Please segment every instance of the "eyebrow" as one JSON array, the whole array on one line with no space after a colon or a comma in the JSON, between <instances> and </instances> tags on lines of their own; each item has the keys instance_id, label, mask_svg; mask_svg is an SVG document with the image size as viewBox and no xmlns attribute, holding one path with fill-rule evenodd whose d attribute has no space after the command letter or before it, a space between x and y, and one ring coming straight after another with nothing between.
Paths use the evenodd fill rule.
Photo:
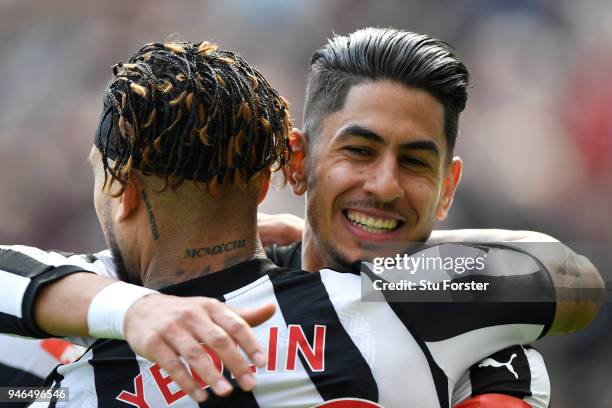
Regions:
<instances>
[{"instance_id":1,"label":"eyebrow","mask_svg":"<svg viewBox=\"0 0 612 408\"><path fill-rule=\"evenodd\" d=\"M337 134L336 139L342 140L351 137L357 137L365 139L378 144L385 144L384 140L380 135L368 128L358 125L350 125L343 129ZM439 157L440 157L440 151L437 144L433 141L429 140L416 140L411 142L401 144L399 149L422 150L429 151Z\"/></svg>"}]
</instances>

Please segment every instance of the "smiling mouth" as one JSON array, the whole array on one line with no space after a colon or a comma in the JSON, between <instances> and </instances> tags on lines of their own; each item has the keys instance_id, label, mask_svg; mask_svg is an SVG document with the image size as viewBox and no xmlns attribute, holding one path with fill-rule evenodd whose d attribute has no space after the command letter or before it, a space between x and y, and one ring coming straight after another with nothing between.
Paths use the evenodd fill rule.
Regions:
<instances>
[{"instance_id":1,"label":"smiling mouth","mask_svg":"<svg viewBox=\"0 0 612 408\"><path fill-rule=\"evenodd\" d=\"M380 234L388 233L396 230L403 225L403 221L397 219L374 217L364 213L350 209L346 209L342 211L344 215L352 224L366 232Z\"/></svg>"}]
</instances>

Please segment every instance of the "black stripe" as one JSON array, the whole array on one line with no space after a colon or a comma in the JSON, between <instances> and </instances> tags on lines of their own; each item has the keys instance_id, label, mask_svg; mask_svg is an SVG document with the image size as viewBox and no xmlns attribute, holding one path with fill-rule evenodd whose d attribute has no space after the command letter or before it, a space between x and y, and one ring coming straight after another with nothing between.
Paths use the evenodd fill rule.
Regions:
<instances>
[{"instance_id":1,"label":"black stripe","mask_svg":"<svg viewBox=\"0 0 612 408\"><path fill-rule=\"evenodd\" d=\"M234 387L232 394L228 397L218 397L210 389L207 389L209 396L207 400L199 404L200 407L205 408L225 408L229 407L252 408L258 408L260 407L255 398L254 394L251 392L246 392L240 389L235 379L231 379L230 375L225 369L224 373L224 377L230 381Z\"/></svg>"},{"instance_id":2,"label":"black stripe","mask_svg":"<svg viewBox=\"0 0 612 408\"><path fill-rule=\"evenodd\" d=\"M297 270L301 270L301 240L290 245L282 246L275 244L265 247L266 255L273 262L280 267Z\"/></svg>"},{"instance_id":3,"label":"black stripe","mask_svg":"<svg viewBox=\"0 0 612 408\"><path fill-rule=\"evenodd\" d=\"M491 366L479 367L484 359L472 366L469 371L472 391L472 396L490 393L497 393L509 395L522 399L532 395L531 386L531 368L525 350L520 346L513 346L493 354L489 357L500 363L506 363L512 359L511 366L518 376L518 380L514 375L506 366L496 367Z\"/></svg>"},{"instance_id":4,"label":"black stripe","mask_svg":"<svg viewBox=\"0 0 612 408\"><path fill-rule=\"evenodd\" d=\"M55 384L53 388L53 390L58 390L62 386L61 383L63 381L64 377L60 374L57 371L57 366L56 368L53 372L54 380ZM49 404L48 408L56 408L58 398L57 397L53 397ZM69 397L70 390L68 390L68 395Z\"/></svg>"},{"instance_id":5,"label":"black stripe","mask_svg":"<svg viewBox=\"0 0 612 408\"><path fill-rule=\"evenodd\" d=\"M409 297L402 291L387 291L384 295L387 301L403 302L410 311L410 322L424 341L432 342L444 340L467 332L486 327L510 324L530 324L543 326L542 335L546 332L553 320L556 307L555 301L555 290L550 277L543 264L538 260L524 251L503 245L492 245L494 248L484 248L460 244L446 244L438 246L441 257L460 254L474 258L486 256L485 269L460 275L443 270L418 271L409 278L418 284L420 278L435 281L452 278L453 282L473 281L477 282L490 283L489 288L481 293L469 291L455 293L450 297L442 291L433 292L441 296L437 298L426 292L409 292ZM381 279L363 264L362 271L372 280ZM519 275L512 268L524 268L523 272L533 272ZM416 301L419 295L423 296L423 302Z\"/></svg>"},{"instance_id":6,"label":"black stripe","mask_svg":"<svg viewBox=\"0 0 612 408\"><path fill-rule=\"evenodd\" d=\"M424 303L415 303L404 303L411 311L411 320L419 334L425 341L433 342L451 338L475 330L487 327L514 324L530 324L544 326L547 321L551 303L536 302L526 303L513 302L505 303L469 303L463 302L449 303L436 303L432 302Z\"/></svg>"},{"instance_id":7,"label":"black stripe","mask_svg":"<svg viewBox=\"0 0 612 408\"><path fill-rule=\"evenodd\" d=\"M89 360L89 364L93 367L94 371L96 391L99 407L110 408L125 408L126 404L115 398L124 390L134 393L134 380L140 373L140 369L135 354L126 342L114 340L100 340L92 346L93 357Z\"/></svg>"},{"instance_id":8,"label":"black stripe","mask_svg":"<svg viewBox=\"0 0 612 408\"><path fill-rule=\"evenodd\" d=\"M19 275L23 277L33 277L54 267L51 265L42 263L31 257L23 253L9 249L0 249L0 269L4 270L11 273Z\"/></svg>"},{"instance_id":9,"label":"black stripe","mask_svg":"<svg viewBox=\"0 0 612 408\"><path fill-rule=\"evenodd\" d=\"M369 366L348 333L344 330L319 274L277 274L271 273L270 275L278 303L287 325L300 325L310 345L314 344L315 324L326 326L325 348L324 355L324 371L313 372L302 354L298 353L301 362L323 399L328 400L350 396L375 401L379 398L377 385Z\"/></svg>"},{"instance_id":10,"label":"black stripe","mask_svg":"<svg viewBox=\"0 0 612 408\"><path fill-rule=\"evenodd\" d=\"M0 386L5 387L11 387L18 386L22 387L39 386L42 384L44 379L32 373L10 366L0 363ZM4 350L4 352L10 352L10 350Z\"/></svg>"},{"instance_id":11,"label":"black stripe","mask_svg":"<svg viewBox=\"0 0 612 408\"><path fill-rule=\"evenodd\" d=\"M23 320L19 318L12 315L0 312L0 333L13 334L24 336L29 336L30 331Z\"/></svg>"},{"instance_id":12,"label":"black stripe","mask_svg":"<svg viewBox=\"0 0 612 408\"><path fill-rule=\"evenodd\" d=\"M207 390L209 396L206 401L199 403L199 406L205 408L225 408L229 407L252 408L259 408L260 406L257 402L253 392L246 392L241 389L236 380L231 378L231 373L226 369L224 369L223 374L226 379L233 385L234 389L229 397L218 397L209 387ZM224 297L218 300L225 301Z\"/></svg>"}]
</instances>

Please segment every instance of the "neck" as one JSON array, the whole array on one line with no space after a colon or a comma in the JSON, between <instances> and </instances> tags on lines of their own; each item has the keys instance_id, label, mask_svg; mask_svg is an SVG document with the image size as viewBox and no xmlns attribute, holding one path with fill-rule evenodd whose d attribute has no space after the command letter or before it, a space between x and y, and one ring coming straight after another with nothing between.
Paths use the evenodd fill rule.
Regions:
<instances>
[{"instance_id":1,"label":"neck","mask_svg":"<svg viewBox=\"0 0 612 408\"><path fill-rule=\"evenodd\" d=\"M141 248L140 265L140 274L144 286L156 289L217 272L242 262L259 257L265 257L265 253L257 234L255 218L249 223L244 222L240 225L227 216L222 218L214 217L206 217L216 223L202 223L197 226L197 231L207 231L203 233L195 234L183 233L165 240L162 230L160 239L156 241L149 240L150 246ZM219 228L219 220L223 220L223 226ZM144 233L152 234L145 229ZM180 230L179 226L174 230Z\"/></svg>"},{"instance_id":2,"label":"neck","mask_svg":"<svg viewBox=\"0 0 612 408\"><path fill-rule=\"evenodd\" d=\"M315 236L308 222L306 223L302 237L302 270L310 272L314 272L323 269L329 265L329 261L326 256L324 250L318 246Z\"/></svg>"}]
</instances>

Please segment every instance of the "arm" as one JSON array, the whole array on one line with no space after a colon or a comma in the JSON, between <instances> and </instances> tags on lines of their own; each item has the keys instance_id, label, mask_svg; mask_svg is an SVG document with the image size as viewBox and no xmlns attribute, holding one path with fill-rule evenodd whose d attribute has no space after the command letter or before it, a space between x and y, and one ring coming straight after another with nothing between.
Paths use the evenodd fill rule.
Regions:
<instances>
[{"instance_id":1,"label":"arm","mask_svg":"<svg viewBox=\"0 0 612 408\"><path fill-rule=\"evenodd\" d=\"M129 306L119 323L125 334L125 339L137 353L157 363L169 373L181 388L198 400L206 397L198 394L199 386L177 357L181 355L216 392L224 395L231 391L231 386L212 365L211 361L203 351L201 343L207 343L219 356L230 370L238 375L250 373L249 365L242 357L237 348L238 344L258 366L265 364L265 357L249 326L258 324L268 319L275 311L271 304L253 310L235 311L217 300L200 297L182 298L159 294L152 294L140 298ZM50 253L27 247L3 247L0 253L0 288L10 286L9 290L3 290L0 319L0 330L14 329L13 333L41 337L79 335L86 335L94 329L87 324L93 301L116 285L116 280L91 273L78 272L87 268L77 265L61 265L70 261L58 253ZM254 382L251 377L240 382L243 389L252 389ZM132 287L134 291L142 291L143 288L122 283L123 287Z\"/></svg>"},{"instance_id":2,"label":"arm","mask_svg":"<svg viewBox=\"0 0 612 408\"><path fill-rule=\"evenodd\" d=\"M513 345L530 343L550 332L556 318L556 291L553 280L545 267L532 255L512 244L478 244L474 245L449 243L435 246L427 246L410 255L411 260L421 262L410 269L411 264L400 259L397 263L375 273L375 269L362 271L374 282L381 279L399 286L389 285L372 285L373 292L380 291L398 316L407 318L429 348L434 359L449 377L456 380L469 366L493 353ZM426 266L431 259L443 260L444 266ZM421 282L440 283L428 289L419 289ZM455 350L463 344L471 344L458 355ZM465 268L468 259L472 259L472 267ZM411 283L413 290L403 290Z\"/></svg>"},{"instance_id":3,"label":"arm","mask_svg":"<svg viewBox=\"0 0 612 408\"><path fill-rule=\"evenodd\" d=\"M168 372L182 389L191 395L200 388L177 357L183 356L207 384L212 384L216 394L224 395L229 393L231 386L214 367L202 348L200 343L206 343L238 378L250 372L249 365L239 354L237 346L241 347L258 366L265 363L265 357L249 326L256 326L272 316L274 308L269 305L251 310L235 311L217 300L200 297L184 298L159 294L153 294L142 297L130 306L124 318L125 339L134 351L159 365ZM36 301L35 314L41 328L58 335L88 335L88 312L90 303L102 290L115 282L107 278L84 273L75 273L49 285L42 290ZM244 390L252 389L251 379L239 381Z\"/></svg>"},{"instance_id":4,"label":"arm","mask_svg":"<svg viewBox=\"0 0 612 408\"><path fill-rule=\"evenodd\" d=\"M285 213L281 214L267 214L258 212L258 231L263 245L268 246L273 244L282 245L289 245L301 239L304 228L304 220L294 215Z\"/></svg>"},{"instance_id":5,"label":"arm","mask_svg":"<svg viewBox=\"0 0 612 408\"><path fill-rule=\"evenodd\" d=\"M453 408L526 408L534 408L522 399L503 394L489 393L491 394L484 394L473 397L458 404L453 406Z\"/></svg>"},{"instance_id":6,"label":"arm","mask_svg":"<svg viewBox=\"0 0 612 408\"><path fill-rule=\"evenodd\" d=\"M531 231L514 231L495 229L480 230L476 229L467 229L463 230L441 230L432 232L429 242L433 243L452 242L510 242L539 259L547 269L554 284L557 294L557 305L554 321L548 334L553 335L571 333L582 329L588 326L596 316L605 296L605 285L599 273L592 263L585 257L577 254L561 242L547 235Z\"/></svg>"},{"instance_id":7,"label":"arm","mask_svg":"<svg viewBox=\"0 0 612 408\"><path fill-rule=\"evenodd\" d=\"M551 394L550 379L542 356L534 347L512 346L508 348L493 354L471 366L457 382L454 387L452 397L452 404L453 408L484 407L495 408L499 407L518 408L548 408ZM499 366L490 362L505 363L509 366Z\"/></svg>"},{"instance_id":8,"label":"arm","mask_svg":"<svg viewBox=\"0 0 612 408\"><path fill-rule=\"evenodd\" d=\"M427 242L434 244L453 242L480 242L484 243L503 242L511 242L538 258L547 269L552 279L558 295L554 322L549 331L550 335L571 333L587 327L596 316L605 296L605 285L598 271L588 259L575 253L561 242L545 234L531 231L517 231L497 229L461 229L457 230L434 230ZM289 214L270 215L258 213L258 228L265 246L274 243L285 245L300 240L305 220Z\"/></svg>"}]
</instances>

